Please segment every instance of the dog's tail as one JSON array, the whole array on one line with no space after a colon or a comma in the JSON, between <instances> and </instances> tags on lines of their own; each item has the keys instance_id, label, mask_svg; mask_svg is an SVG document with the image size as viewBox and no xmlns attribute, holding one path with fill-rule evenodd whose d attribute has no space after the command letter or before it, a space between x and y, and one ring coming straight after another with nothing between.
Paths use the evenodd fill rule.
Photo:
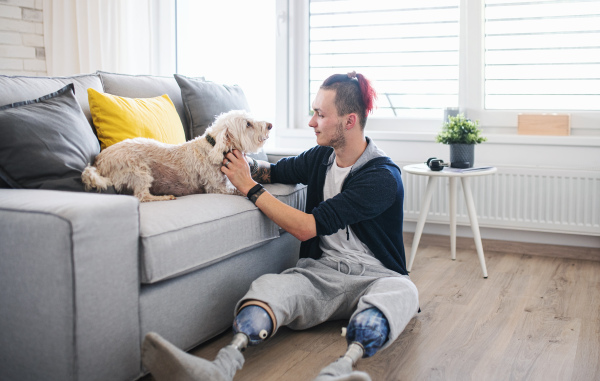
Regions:
<instances>
[{"instance_id":1,"label":"dog's tail","mask_svg":"<svg viewBox=\"0 0 600 381\"><path fill-rule=\"evenodd\" d=\"M112 185L112 184L109 178L104 177L99 174L96 168L88 164L82 173L81 179L85 186L85 190L88 191L93 188L95 188L99 191L106 190L108 186Z\"/></svg>"}]
</instances>

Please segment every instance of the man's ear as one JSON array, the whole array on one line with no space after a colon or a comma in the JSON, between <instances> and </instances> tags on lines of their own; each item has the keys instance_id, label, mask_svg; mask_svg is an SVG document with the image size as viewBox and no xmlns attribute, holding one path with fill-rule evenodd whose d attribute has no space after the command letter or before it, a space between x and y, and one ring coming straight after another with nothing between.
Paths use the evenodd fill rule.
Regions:
<instances>
[{"instance_id":1,"label":"man's ear","mask_svg":"<svg viewBox=\"0 0 600 381\"><path fill-rule=\"evenodd\" d=\"M358 119L356 114L355 113L351 113L346 116L345 129L348 130L349 130L356 126Z\"/></svg>"}]
</instances>

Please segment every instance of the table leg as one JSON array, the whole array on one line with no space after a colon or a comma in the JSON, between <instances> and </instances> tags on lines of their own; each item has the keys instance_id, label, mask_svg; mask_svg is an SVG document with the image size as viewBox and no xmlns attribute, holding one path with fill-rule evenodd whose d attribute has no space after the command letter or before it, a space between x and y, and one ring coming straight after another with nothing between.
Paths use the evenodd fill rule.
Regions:
<instances>
[{"instance_id":1,"label":"table leg","mask_svg":"<svg viewBox=\"0 0 600 381\"><path fill-rule=\"evenodd\" d=\"M456 177L449 177L449 208L450 230L451 252L451 259L454 260L456 259L456 212L457 206L456 183Z\"/></svg>"},{"instance_id":2,"label":"table leg","mask_svg":"<svg viewBox=\"0 0 600 381\"><path fill-rule=\"evenodd\" d=\"M474 237L475 244L477 252L481 266L484 278L488 277L484 255L481 238L477 217L472 195L469 179L468 177L462 177L462 182L464 194L466 202L472 230Z\"/></svg>"},{"instance_id":3,"label":"table leg","mask_svg":"<svg viewBox=\"0 0 600 381\"><path fill-rule=\"evenodd\" d=\"M407 271L410 272L414 259L416 255L417 248L422 234L425 222L429 209L434 189L437 183L438 178L435 176L430 176L427 185L426 189L425 194L422 199L419 219L418 220L411 249L411 252L407 267Z\"/></svg>"}]
</instances>

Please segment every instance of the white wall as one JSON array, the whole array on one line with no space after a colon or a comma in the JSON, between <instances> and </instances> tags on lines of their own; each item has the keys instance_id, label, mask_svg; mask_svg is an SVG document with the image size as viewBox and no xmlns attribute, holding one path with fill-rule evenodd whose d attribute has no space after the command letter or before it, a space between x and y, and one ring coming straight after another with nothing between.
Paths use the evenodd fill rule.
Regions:
<instances>
[{"instance_id":1,"label":"white wall","mask_svg":"<svg viewBox=\"0 0 600 381\"><path fill-rule=\"evenodd\" d=\"M43 29L43 0L1 0L0 5L0 74L9 75L18 75L41 76L46 75L46 66Z\"/></svg>"}]
</instances>

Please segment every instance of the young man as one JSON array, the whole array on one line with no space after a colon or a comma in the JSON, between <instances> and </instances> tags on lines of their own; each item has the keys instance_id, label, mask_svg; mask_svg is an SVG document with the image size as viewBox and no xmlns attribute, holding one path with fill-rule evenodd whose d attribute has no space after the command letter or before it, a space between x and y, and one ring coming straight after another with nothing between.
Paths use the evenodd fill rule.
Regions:
<instances>
[{"instance_id":1,"label":"young man","mask_svg":"<svg viewBox=\"0 0 600 381\"><path fill-rule=\"evenodd\" d=\"M371 380L366 373L351 370L360 357L369 357L395 340L418 311L418 291L407 275L402 234L403 210L403 187L399 168L363 134L367 117L373 106L375 93L366 77L354 73L334 75L324 81L313 102L314 114L309 123L315 132L318 145L296 157L282 159L276 164L253 162L252 169L242 154L235 150L224 157L222 170L234 185L271 219L302 242L298 265L280 274L267 274L254 281L248 292L237 305L233 328L235 333L231 344L222 349L212 362L187 354L154 333L147 334L143 346L143 362L157 380L231 380L244 361L241 351L249 344L256 345L273 335L281 325L296 329L306 329L332 319L349 319L346 338L349 346L346 354L322 370L316 380ZM307 184L307 198L305 212L292 208L273 197L259 183L273 183Z\"/></svg>"}]
</instances>

